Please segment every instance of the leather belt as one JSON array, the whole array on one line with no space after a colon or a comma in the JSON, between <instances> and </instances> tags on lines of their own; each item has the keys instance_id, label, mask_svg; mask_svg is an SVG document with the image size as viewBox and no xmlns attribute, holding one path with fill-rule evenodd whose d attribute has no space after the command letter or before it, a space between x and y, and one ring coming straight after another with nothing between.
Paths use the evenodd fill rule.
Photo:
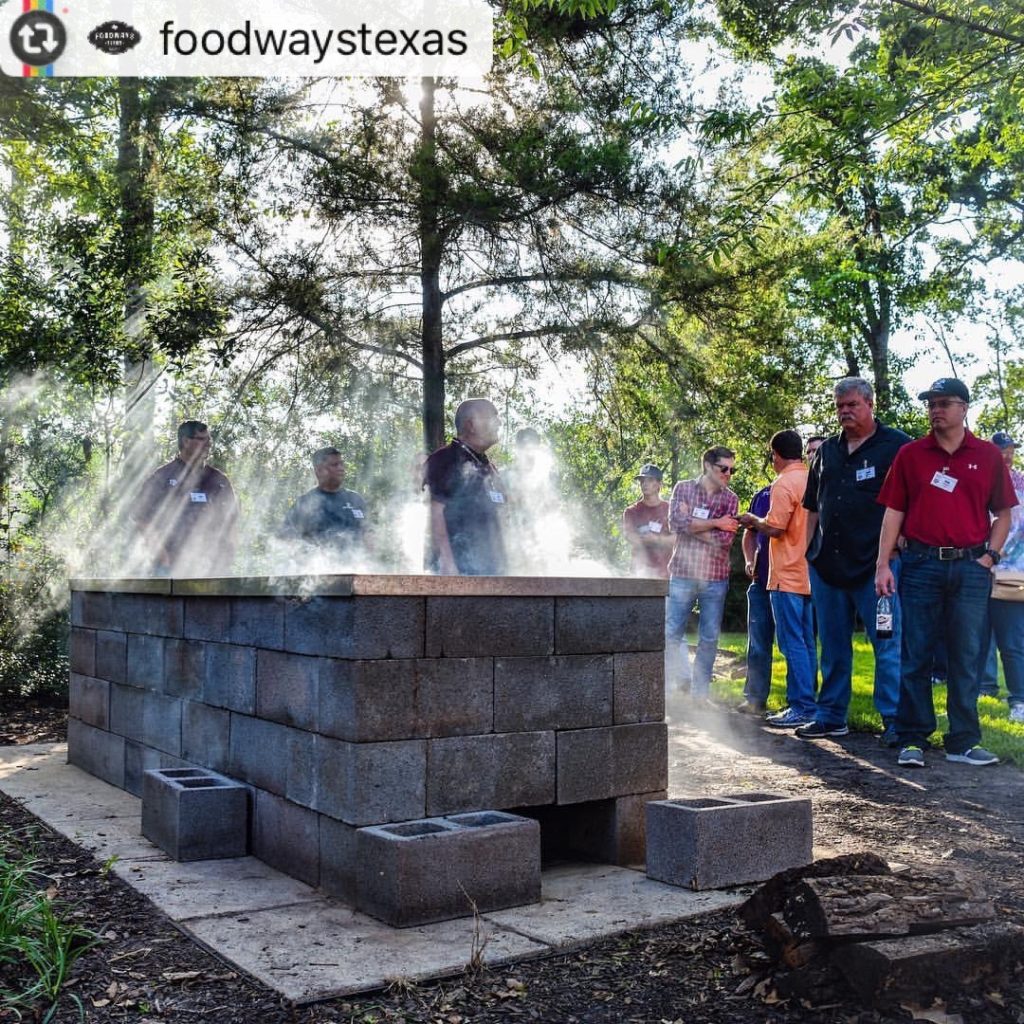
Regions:
<instances>
[{"instance_id":1,"label":"leather belt","mask_svg":"<svg viewBox=\"0 0 1024 1024\"><path fill-rule=\"evenodd\" d=\"M930 557L943 561L966 559L978 559L987 552L987 543L968 548L962 548L939 546L930 546L912 539L908 538L906 544L907 549L914 552L922 553Z\"/></svg>"}]
</instances>

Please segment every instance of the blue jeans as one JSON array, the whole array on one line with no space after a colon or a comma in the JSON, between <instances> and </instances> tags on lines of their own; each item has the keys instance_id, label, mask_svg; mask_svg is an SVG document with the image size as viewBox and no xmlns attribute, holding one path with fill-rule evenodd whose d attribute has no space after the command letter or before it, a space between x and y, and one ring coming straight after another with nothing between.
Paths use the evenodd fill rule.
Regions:
<instances>
[{"instance_id":1,"label":"blue jeans","mask_svg":"<svg viewBox=\"0 0 1024 1024\"><path fill-rule=\"evenodd\" d=\"M817 698L816 720L825 725L836 726L845 724L852 693L853 639L856 613L860 615L874 650L874 706L886 724L895 719L900 689L900 654L902 615L898 598L893 601L893 639L878 640L875 631L877 598L875 594L873 576L858 586L847 589L830 585L810 566L810 579L821 644L822 683ZM891 565L898 581L900 568L897 560Z\"/></svg>"},{"instance_id":2,"label":"blue jeans","mask_svg":"<svg viewBox=\"0 0 1024 1024\"><path fill-rule=\"evenodd\" d=\"M709 692L729 580L716 581L671 577L666 608L666 687L672 689L685 690L688 684L692 695L705 698ZM696 603L699 613L698 642L692 672L690 667L686 641L686 625Z\"/></svg>"},{"instance_id":3,"label":"blue jeans","mask_svg":"<svg viewBox=\"0 0 1024 1024\"><path fill-rule=\"evenodd\" d=\"M994 625L980 674L980 681L979 690L980 694L994 697L998 696L998 677L997 644ZM990 617L993 617L995 601L990 606Z\"/></svg>"},{"instance_id":4,"label":"blue jeans","mask_svg":"<svg viewBox=\"0 0 1024 1024\"><path fill-rule=\"evenodd\" d=\"M743 692L745 698L749 703L762 705L766 703L770 692L775 628L769 593L756 577L750 584L747 591L748 617L747 621L748 639L746 653L747 675Z\"/></svg>"},{"instance_id":5,"label":"blue jeans","mask_svg":"<svg viewBox=\"0 0 1024 1024\"><path fill-rule=\"evenodd\" d=\"M1008 694L1008 701L1011 706L1024 703L1024 603L1004 600L990 600L989 608L995 642L1001 655Z\"/></svg>"},{"instance_id":6,"label":"blue jeans","mask_svg":"<svg viewBox=\"0 0 1024 1024\"><path fill-rule=\"evenodd\" d=\"M919 552L904 551L899 591L903 607L900 692L896 729L901 745L927 746L927 738L936 728L931 679L934 652L940 637L945 636L947 647L947 709L950 731L943 737L947 753L960 754L980 742L980 728L977 710L978 670L990 639L989 599L992 574L971 558L943 562Z\"/></svg>"},{"instance_id":7,"label":"blue jeans","mask_svg":"<svg viewBox=\"0 0 1024 1024\"><path fill-rule=\"evenodd\" d=\"M814 692L817 669L817 656L814 637L812 603L809 595L771 590L770 595L778 645L787 663L787 705L801 715L809 719L814 718L815 708Z\"/></svg>"}]
</instances>

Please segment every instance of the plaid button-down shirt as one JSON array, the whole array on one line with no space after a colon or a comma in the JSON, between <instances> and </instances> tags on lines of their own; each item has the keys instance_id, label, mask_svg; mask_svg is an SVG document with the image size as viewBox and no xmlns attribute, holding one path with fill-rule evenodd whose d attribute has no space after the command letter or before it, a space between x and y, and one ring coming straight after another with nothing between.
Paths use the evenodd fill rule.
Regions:
<instances>
[{"instance_id":1,"label":"plaid button-down shirt","mask_svg":"<svg viewBox=\"0 0 1024 1024\"><path fill-rule=\"evenodd\" d=\"M730 572L729 551L735 537L734 533L717 529L695 534L688 533L689 523L699 519L713 519L736 515L738 510L738 496L728 487L709 495L698 479L680 481L675 485L670 500L669 525L677 537L669 565L669 573L671 577L717 581L728 579ZM706 515L693 515L694 509L707 511Z\"/></svg>"}]
</instances>

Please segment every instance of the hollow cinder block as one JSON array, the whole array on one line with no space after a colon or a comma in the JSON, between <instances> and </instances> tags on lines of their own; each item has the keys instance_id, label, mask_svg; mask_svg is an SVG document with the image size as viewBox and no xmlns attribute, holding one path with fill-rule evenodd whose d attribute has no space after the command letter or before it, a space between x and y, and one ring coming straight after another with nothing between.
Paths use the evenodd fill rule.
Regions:
<instances>
[{"instance_id":1,"label":"hollow cinder block","mask_svg":"<svg viewBox=\"0 0 1024 1024\"><path fill-rule=\"evenodd\" d=\"M318 597L307 600L293 599L286 602L284 649L294 652L328 657L361 659L422 657L424 648L424 598L407 597L358 596L354 597Z\"/></svg>"},{"instance_id":2,"label":"hollow cinder block","mask_svg":"<svg viewBox=\"0 0 1024 1024\"><path fill-rule=\"evenodd\" d=\"M485 811L446 818L435 818L359 829L356 838L356 908L396 927L407 927L472 915L473 911L487 912L540 900L540 827L536 821L497 811Z\"/></svg>"},{"instance_id":3,"label":"hollow cinder block","mask_svg":"<svg viewBox=\"0 0 1024 1024\"><path fill-rule=\"evenodd\" d=\"M663 721L665 716L664 655L663 651L617 653L613 656L614 678L613 723L620 724Z\"/></svg>"},{"instance_id":4,"label":"hollow cinder block","mask_svg":"<svg viewBox=\"0 0 1024 1024\"><path fill-rule=\"evenodd\" d=\"M666 788L668 771L667 748L667 726L662 722L617 725L605 728L558 732L557 781L557 803L569 804L633 794L655 792Z\"/></svg>"},{"instance_id":5,"label":"hollow cinder block","mask_svg":"<svg viewBox=\"0 0 1024 1024\"><path fill-rule=\"evenodd\" d=\"M711 797L685 797L646 804L647 856L647 876L653 879L692 889L709 889L764 881L784 870L805 865L812 860L812 814L810 798L771 793L750 792Z\"/></svg>"},{"instance_id":6,"label":"hollow cinder block","mask_svg":"<svg viewBox=\"0 0 1024 1024\"><path fill-rule=\"evenodd\" d=\"M96 728L74 717L68 719L68 762L117 787L124 789L125 741L122 736Z\"/></svg>"},{"instance_id":7,"label":"hollow cinder block","mask_svg":"<svg viewBox=\"0 0 1024 1024\"><path fill-rule=\"evenodd\" d=\"M202 768L150 769L144 773L142 792L142 834L176 861L187 861L245 856L248 851L248 793L244 786L218 774Z\"/></svg>"},{"instance_id":8,"label":"hollow cinder block","mask_svg":"<svg viewBox=\"0 0 1024 1024\"><path fill-rule=\"evenodd\" d=\"M602 655L516 658L496 658L494 665L494 728L496 732L520 732L550 729L578 729L612 724L612 658Z\"/></svg>"},{"instance_id":9,"label":"hollow cinder block","mask_svg":"<svg viewBox=\"0 0 1024 1024\"><path fill-rule=\"evenodd\" d=\"M541 597L474 597L429 597L426 604L426 653L428 657L545 656L554 653L553 620L553 599Z\"/></svg>"},{"instance_id":10,"label":"hollow cinder block","mask_svg":"<svg viewBox=\"0 0 1024 1024\"><path fill-rule=\"evenodd\" d=\"M555 652L559 654L590 653L613 653L627 651L658 651L664 649L664 600L659 597L646 598L638 597L625 598L561 597L555 599Z\"/></svg>"},{"instance_id":11,"label":"hollow cinder block","mask_svg":"<svg viewBox=\"0 0 1024 1024\"><path fill-rule=\"evenodd\" d=\"M104 729L109 728L109 696L110 684L105 680L81 675L71 672L69 683L69 712L71 716L97 728Z\"/></svg>"}]
</instances>

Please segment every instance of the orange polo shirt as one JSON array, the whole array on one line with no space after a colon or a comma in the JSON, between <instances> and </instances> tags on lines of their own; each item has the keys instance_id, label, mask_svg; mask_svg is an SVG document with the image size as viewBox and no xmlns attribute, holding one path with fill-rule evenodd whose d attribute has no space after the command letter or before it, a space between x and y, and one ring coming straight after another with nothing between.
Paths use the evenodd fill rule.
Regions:
<instances>
[{"instance_id":1,"label":"orange polo shirt","mask_svg":"<svg viewBox=\"0 0 1024 1024\"><path fill-rule=\"evenodd\" d=\"M811 593L806 556L807 541L806 534L807 512L802 505L808 477L808 467L801 461L788 464L776 478L770 488L770 506L765 520L772 527L784 530L782 535L770 538L768 589L807 595Z\"/></svg>"}]
</instances>

